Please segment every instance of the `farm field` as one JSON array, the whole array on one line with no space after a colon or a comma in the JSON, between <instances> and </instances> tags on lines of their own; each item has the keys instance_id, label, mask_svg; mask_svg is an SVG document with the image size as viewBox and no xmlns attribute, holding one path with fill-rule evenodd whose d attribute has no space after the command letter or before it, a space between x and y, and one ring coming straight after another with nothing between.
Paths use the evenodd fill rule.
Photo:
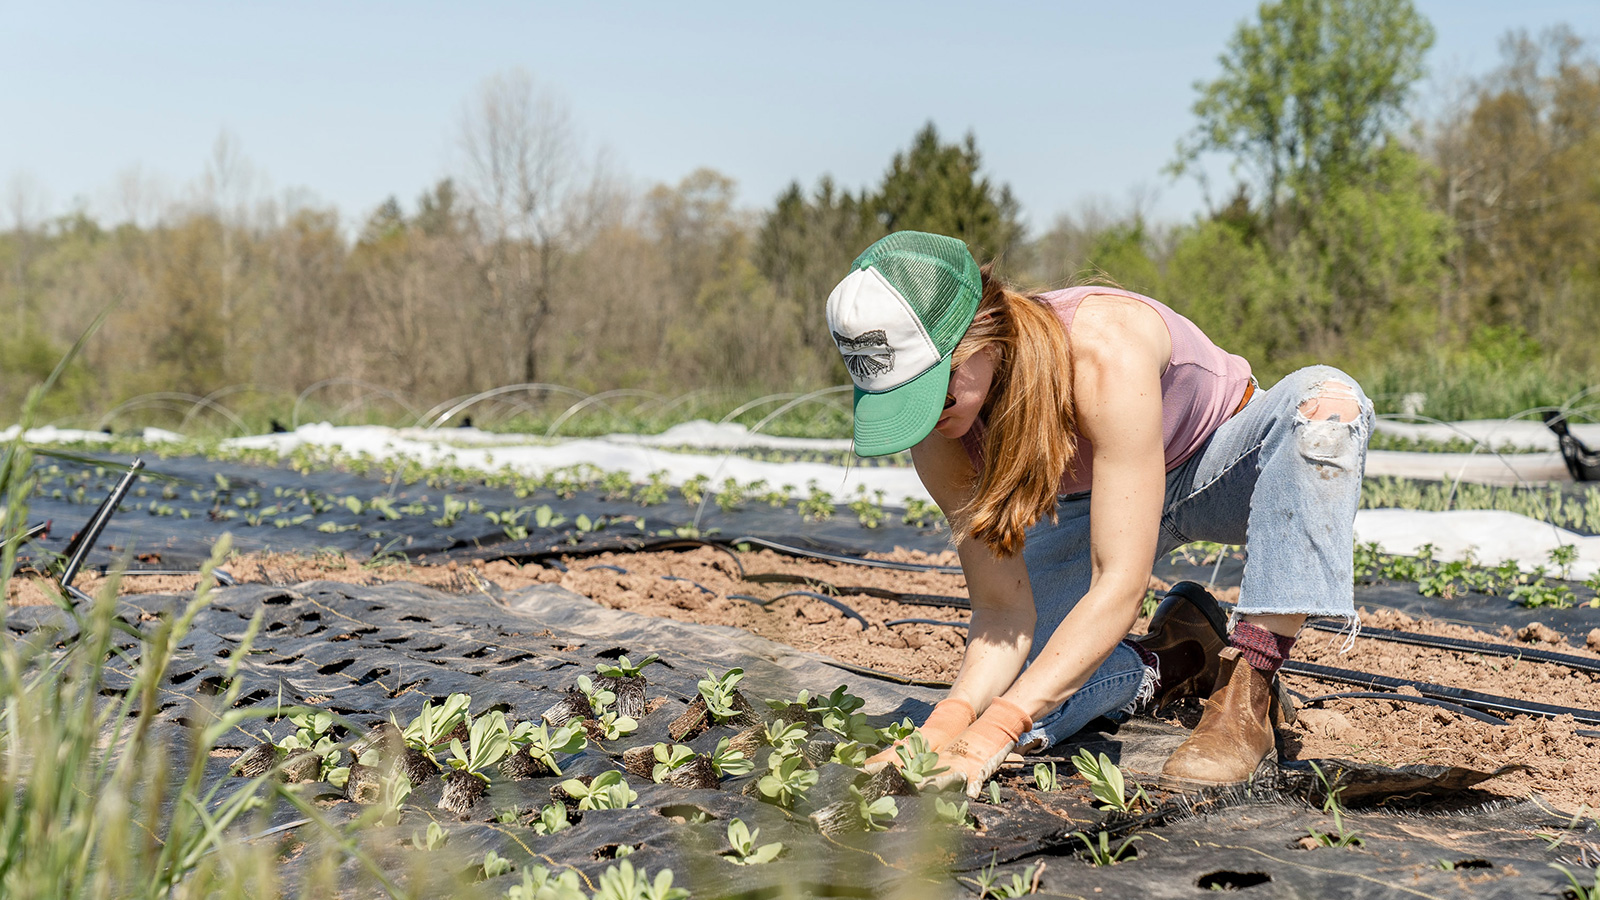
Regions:
<instances>
[{"instance_id":1,"label":"farm field","mask_svg":"<svg viewBox=\"0 0 1600 900\"><path fill-rule=\"evenodd\" d=\"M1308 630L1294 658L1307 665L1546 705L1546 714L1431 704L1415 686L1377 696L1312 673L1285 676L1303 708L1280 732L1280 770L1249 793L1190 799L1155 789L1154 772L1199 714L1193 703L1090 730L1070 744L1007 766L981 802L867 778L851 767L939 696L964 648L965 587L936 511L858 490L853 500L785 482L715 481L703 472L632 479L591 466L481 470L455 456L418 459L315 447L214 449L159 458L152 446L105 446L107 465L40 458L30 517L56 523L28 552L57 551L119 476L130 449L151 457L76 584L85 593L76 610L103 609L136 628L158 631L193 600L197 574L136 575L137 569L197 570L226 531L235 550L220 565L234 584L210 589L154 683L141 681L139 646L116 637L127 657L106 667L104 697L138 686L156 699L132 707L171 748L206 722L204 759L174 751L165 765L190 768L218 827L211 838L242 859L269 859L286 886L326 885L356 896L411 891L523 896L612 896L649 872L649 889L720 898L934 889L975 894L1012 882L1048 895L1085 896L1159 882L1181 896L1212 886L1276 884L1293 892L1416 890L1431 896L1525 896L1567 883L1549 864L1579 866L1594 853L1600 718L1593 701L1600 665L1599 617L1573 551L1559 548L1538 567L1492 566L1358 548L1361 636ZM95 627L60 610L50 582L24 573L8 586L8 633L24 644L53 633L57 655ZM1243 559L1236 548L1192 544L1158 564L1149 603L1177 579L1210 583L1222 601L1233 597ZM1474 494L1489 502L1555 505L1586 532L1581 489ZM1395 642L1391 631L1497 645L1503 655ZM1427 504L1428 483L1373 480L1368 493ZM614 682L653 654L641 693ZM1102 752L1125 787L1110 791L1095 775ZM229 805L240 790L264 800L248 814ZM653 451L658 474L692 456ZM826 875L794 885L790 862ZM100 571L120 563L136 570L119 580ZM694 712L718 696L726 713ZM238 775L248 755L262 774Z\"/></svg>"}]
</instances>

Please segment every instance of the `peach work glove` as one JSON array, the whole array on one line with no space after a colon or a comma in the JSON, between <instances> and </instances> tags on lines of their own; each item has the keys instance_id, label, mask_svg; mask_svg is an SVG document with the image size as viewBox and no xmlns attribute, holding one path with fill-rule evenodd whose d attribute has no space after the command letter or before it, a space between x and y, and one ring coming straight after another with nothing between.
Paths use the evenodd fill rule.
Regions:
<instances>
[{"instance_id":1,"label":"peach work glove","mask_svg":"<svg viewBox=\"0 0 1600 900\"><path fill-rule=\"evenodd\" d=\"M931 784L940 789L965 782L967 795L972 798L978 797L986 780L993 775L1023 735L1033 728L1032 720L1019 706L1003 698L996 698L981 717L939 752L940 764L948 767L948 771L934 778Z\"/></svg>"},{"instance_id":2,"label":"peach work glove","mask_svg":"<svg viewBox=\"0 0 1600 900\"><path fill-rule=\"evenodd\" d=\"M919 729L930 750L936 750L948 743L974 722L976 717L971 705L964 700L952 697L939 702ZM898 762L896 750L906 742L903 738L867 760L862 766L866 772L875 773L890 764Z\"/></svg>"}]
</instances>

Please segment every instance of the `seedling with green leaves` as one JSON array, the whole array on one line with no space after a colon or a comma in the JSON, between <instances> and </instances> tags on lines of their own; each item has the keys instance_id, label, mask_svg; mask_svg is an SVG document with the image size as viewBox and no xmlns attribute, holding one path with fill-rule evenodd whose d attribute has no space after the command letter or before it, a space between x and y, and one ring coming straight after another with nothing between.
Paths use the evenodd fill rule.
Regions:
<instances>
[{"instance_id":1,"label":"seedling with green leaves","mask_svg":"<svg viewBox=\"0 0 1600 900\"><path fill-rule=\"evenodd\" d=\"M774 751L768 758L769 771L757 781L757 790L762 796L785 809L793 809L797 801L804 798L807 792L816 785L819 776L816 771L803 768L805 760L798 755L787 755Z\"/></svg>"},{"instance_id":2,"label":"seedling with green leaves","mask_svg":"<svg viewBox=\"0 0 1600 900\"><path fill-rule=\"evenodd\" d=\"M1344 819L1341 798L1344 788L1342 781L1336 784L1314 760L1309 763L1322 785L1325 797L1322 810L1333 815L1335 828L1327 834L1311 828L1309 835L1313 842L1321 846L1335 848L1358 847L1364 844L1364 840L1353 830L1348 829Z\"/></svg>"},{"instance_id":3,"label":"seedling with green leaves","mask_svg":"<svg viewBox=\"0 0 1600 900\"><path fill-rule=\"evenodd\" d=\"M798 752L798 748L808 740L808 731L802 723L775 719L768 722L763 726L766 743L782 754L789 755Z\"/></svg>"},{"instance_id":4,"label":"seedling with green leaves","mask_svg":"<svg viewBox=\"0 0 1600 900\"><path fill-rule=\"evenodd\" d=\"M609 690L596 686L587 676L579 676L576 681L576 686L586 699L593 717L597 719L604 715L616 700L616 694Z\"/></svg>"},{"instance_id":5,"label":"seedling with green leaves","mask_svg":"<svg viewBox=\"0 0 1600 900\"><path fill-rule=\"evenodd\" d=\"M948 771L948 767L939 765L939 755L929 747L923 735L918 732L911 735L906 741L895 748L901 773L910 784L919 789L936 776Z\"/></svg>"},{"instance_id":6,"label":"seedling with green leaves","mask_svg":"<svg viewBox=\"0 0 1600 900\"><path fill-rule=\"evenodd\" d=\"M652 780L658 784L664 782L668 773L692 762L697 754L693 749L685 745L656 743L653 748L654 765L652 771Z\"/></svg>"},{"instance_id":7,"label":"seedling with green leaves","mask_svg":"<svg viewBox=\"0 0 1600 900\"><path fill-rule=\"evenodd\" d=\"M732 747L730 738L722 737L709 757L712 767L719 778L746 774L753 770L755 764L741 751Z\"/></svg>"},{"instance_id":8,"label":"seedling with green leaves","mask_svg":"<svg viewBox=\"0 0 1600 900\"><path fill-rule=\"evenodd\" d=\"M492 879L508 873L515 869L515 865L509 860L499 856L492 850L488 850L480 861L479 866L485 879Z\"/></svg>"},{"instance_id":9,"label":"seedling with green leaves","mask_svg":"<svg viewBox=\"0 0 1600 900\"><path fill-rule=\"evenodd\" d=\"M587 745L587 735L578 723L569 723L553 730L543 723L522 722L507 736L513 752L525 752L537 763L554 775L562 774L556 759L556 754L572 754L582 751Z\"/></svg>"},{"instance_id":10,"label":"seedling with green leaves","mask_svg":"<svg viewBox=\"0 0 1600 900\"><path fill-rule=\"evenodd\" d=\"M596 776L587 784L578 779L569 779L561 783L561 788L570 796L578 800L578 810L618 809L631 808L637 798L637 793L629 787L623 774L616 770L609 770Z\"/></svg>"},{"instance_id":11,"label":"seedling with green leaves","mask_svg":"<svg viewBox=\"0 0 1600 900\"><path fill-rule=\"evenodd\" d=\"M438 806L464 816L486 790L490 778L483 771L500 761L510 749L509 730L504 714L496 710L478 717L469 727L469 746L464 746L459 739L451 739L451 753L448 764L452 771L446 777L446 784Z\"/></svg>"},{"instance_id":12,"label":"seedling with green leaves","mask_svg":"<svg viewBox=\"0 0 1600 900\"><path fill-rule=\"evenodd\" d=\"M1055 763L1041 763L1034 765L1033 773L1036 787L1041 792L1054 792L1060 789L1058 774Z\"/></svg>"},{"instance_id":13,"label":"seedling with green leaves","mask_svg":"<svg viewBox=\"0 0 1600 900\"><path fill-rule=\"evenodd\" d=\"M417 849L431 851L441 849L448 843L449 834L437 821L430 822L425 832L421 831L414 833L411 840L412 846Z\"/></svg>"},{"instance_id":14,"label":"seedling with green leaves","mask_svg":"<svg viewBox=\"0 0 1600 900\"><path fill-rule=\"evenodd\" d=\"M945 823L971 830L976 830L977 826L970 812L968 801L962 800L958 803L936 797L934 801L936 820Z\"/></svg>"},{"instance_id":15,"label":"seedling with green leaves","mask_svg":"<svg viewBox=\"0 0 1600 900\"><path fill-rule=\"evenodd\" d=\"M433 748L445 742L450 734L465 720L471 703L470 695L462 693L450 694L437 709L431 701L426 702L417 717L402 729L402 735L407 745L424 752L432 752Z\"/></svg>"},{"instance_id":16,"label":"seedling with green leaves","mask_svg":"<svg viewBox=\"0 0 1600 900\"><path fill-rule=\"evenodd\" d=\"M598 675L620 679L629 679L641 676L642 672L646 667L659 660L659 655L651 653L636 664L632 663L627 655L619 656L615 664L601 663L596 665L596 671Z\"/></svg>"},{"instance_id":17,"label":"seedling with green leaves","mask_svg":"<svg viewBox=\"0 0 1600 900\"><path fill-rule=\"evenodd\" d=\"M1589 885L1583 884L1571 870L1561 864L1551 863L1551 867L1563 873L1568 879L1570 887L1564 894L1570 900L1600 900L1600 866L1590 871L1591 880Z\"/></svg>"},{"instance_id":18,"label":"seedling with green leaves","mask_svg":"<svg viewBox=\"0 0 1600 900\"><path fill-rule=\"evenodd\" d=\"M535 833L541 835L551 835L572 827L565 804L555 803L543 807L538 816L531 822L531 826Z\"/></svg>"},{"instance_id":19,"label":"seedling with green leaves","mask_svg":"<svg viewBox=\"0 0 1600 900\"><path fill-rule=\"evenodd\" d=\"M783 851L784 845L779 842L757 845L760 829L751 829L737 817L730 821L727 830L727 835L731 850L722 855L735 865L758 865L772 861Z\"/></svg>"},{"instance_id":20,"label":"seedling with green leaves","mask_svg":"<svg viewBox=\"0 0 1600 900\"><path fill-rule=\"evenodd\" d=\"M618 865L605 870L599 877L598 889L593 896L593 900L689 900L689 891L672 887L673 873L670 869L662 869L652 880L647 871L642 868L635 870L629 861L623 859Z\"/></svg>"},{"instance_id":21,"label":"seedling with green leaves","mask_svg":"<svg viewBox=\"0 0 1600 900\"><path fill-rule=\"evenodd\" d=\"M617 740L637 730L637 721L631 717L623 716L615 712L606 712L596 721L596 727L600 734L600 738L609 741Z\"/></svg>"},{"instance_id":22,"label":"seedling with green leaves","mask_svg":"<svg viewBox=\"0 0 1600 900\"><path fill-rule=\"evenodd\" d=\"M1086 749L1082 749L1072 760L1074 766L1090 785L1092 793L1105 809L1128 812L1147 803L1147 799L1141 786L1136 785L1133 797L1127 797L1125 781L1120 768L1113 763L1107 754L1101 753L1097 758Z\"/></svg>"},{"instance_id":23,"label":"seedling with green leaves","mask_svg":"<svg viewBox=\"0 0 1600 900\"><path fill-rule=\"evenodd\" d=\"M877 740L878 732L868 724L866 715L858 711L865 706L865 701L861 698L848 693L846 686L840 685L828 695L818 698L809 709L821 715L823 728L846 739L867 743Z\"/></svg>"},{"instance_id":24,"label":"seedling with green leaves","mask_svg":"<svg viewBox=\"0 0 1600 900\"><path fill-rule=\"evenodd\" d=\"M1134 842L1141 841L1144 835L1136 834L1130 835L1113 849L1109 833L1103 831L1097 832L1093 838L1081 831L1074 831L1069 836L1078 839L1084 846L1084 855L1092 865L1099 867L1113 865L1121 861L1131 853L1136 852L1133 847Z\"/></svg>"}]
</instances>

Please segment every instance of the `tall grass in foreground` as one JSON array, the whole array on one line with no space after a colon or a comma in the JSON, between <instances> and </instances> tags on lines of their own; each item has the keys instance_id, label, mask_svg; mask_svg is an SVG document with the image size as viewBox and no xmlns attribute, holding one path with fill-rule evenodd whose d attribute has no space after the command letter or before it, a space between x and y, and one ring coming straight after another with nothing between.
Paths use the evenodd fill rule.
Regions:
<instances>
[{"instance_id":1,"label":"tall grass in foreground","mask_svg":"<svg viewBox=\"0 0 1600 900\"><path fill-rule=\"evenodd\" d=\"M272 842L244 840L245 828L258 829L270 804L283 801L297 807L324 840L299 887L304 896L331 895L339 861L355 857L375 883L390 889L388 879L305 799L293 793L271 773L252 780L218 779L208 787L203 781L212 750L223 735L250 720L285 711L233 710L242 685L238 672L262 620L255 615L226 664L227 687L214 698L184 698L193 727L181 728L158 720L158 712L175 694L163 684L179 647L215 585L213 571L230 549L225 535L203 569L199 588L189 602L138 627L117 616L117 577L111 577L98 598L81 609L59 593L54 598L73 627L16 634L0 628L0 795L0 897L59 898L280 897L277 854ZM26 522L33 453L19 436L0 454L0 591L9 586ZM24 430L47 384L34 390L24 411ZM374 817L393 812L375 807Z\"/></svg>"}]
</instances>

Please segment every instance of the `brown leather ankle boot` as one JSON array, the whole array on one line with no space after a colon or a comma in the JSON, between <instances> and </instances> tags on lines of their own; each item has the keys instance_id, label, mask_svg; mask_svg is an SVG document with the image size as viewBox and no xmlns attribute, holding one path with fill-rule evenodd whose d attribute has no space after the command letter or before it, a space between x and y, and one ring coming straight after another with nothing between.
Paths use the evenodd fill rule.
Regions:
<instances>
[{"instance_id":1,"label":"brown leather ankle boot","mask_svg":"<svg viewBox=\"0 0 1600 900\"><path fill-rule=\"evenodd\" d=\"M1221 651L1217 688L1204 703L1203 717L1190 736L1172 755L1163 768L1158 784L1164 788L1186 790L1246 784L1263 761L1275 753L1275 734L1270 717L1273 705L1274 691L1271 677L1244 662L1236 648L1229 647Z\"/></svg>"},{"instance_id":2,"label":"brown leather ankle boot","mask_svg":"<svg viewBox=\"0 0 1600 900\"><path fill-rule=\"evenodd\" d=\"M1157 709L1173 701L1190 696L1206 697L1212 694L1221 661L1218 654L1227 644L1226 617L1214 597L1195 582L1181 582L1172 586L1152 615L1148 632L1134 640L1159 659L1160 686L1151 703L1150 709Z\"/></svg>"}]
</instances>

